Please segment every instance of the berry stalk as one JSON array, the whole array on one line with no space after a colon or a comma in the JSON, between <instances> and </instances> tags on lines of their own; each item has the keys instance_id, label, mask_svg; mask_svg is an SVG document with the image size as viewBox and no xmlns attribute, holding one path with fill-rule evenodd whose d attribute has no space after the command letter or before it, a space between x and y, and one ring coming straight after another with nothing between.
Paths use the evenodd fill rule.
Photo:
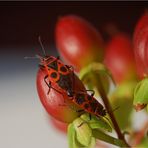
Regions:
<instances>
[{"instance_id":1,"label":"berry stalk","mask_svg":"<svg viewBox=\"0 0 148 148\"><path fill-rule=\"evenodd\" d=\"M127 143L124 137L124 136L121 131L118 124L112 111L112 109L110 105L109 100L106 94L101 80L99 75L97 75L94 77L98 80L96 81L99 82L97 86L96 85L98 92L99 90L99 93L102 99L106 109L110 117L113 124L115 130L119 139L124 141L125 145L128 147L130 147Z\"/></svg>"}]
</instances>

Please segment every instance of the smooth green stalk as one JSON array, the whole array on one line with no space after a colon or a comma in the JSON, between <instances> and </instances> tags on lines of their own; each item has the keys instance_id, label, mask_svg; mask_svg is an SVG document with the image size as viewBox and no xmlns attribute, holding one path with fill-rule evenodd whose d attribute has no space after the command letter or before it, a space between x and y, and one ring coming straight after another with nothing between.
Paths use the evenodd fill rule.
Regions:
<instances>
[{"instance_id":1,"label":"smooth green stalk","mask_svg":"<svg viewBox=\"0 0 148 148\"><path fill-rule=\"evenodd\" d=\"M127 147L127 146L124 141L123 141L119 139L117 139L113 137L106 134L99 130L93 130L92 133L94 137L105 142L118 146L123 147Z\"/></svg>"},{"instance_id":2,"label":"smooth green stalk","mask_svg":"<svg viewBox=\"0 0 148 148\"><path fill-rule=\"evenodd\" d=\"M115 130L117 134L119 139L122 140L123 140L124 144L125 142L126 147L130 147L129 146L126 142L123 134L122 134L118 124L112 111L111 104L110 106L109 100L107 96L103 87L102 82L99 76L99 75L94 74L97 79L97 82L100 83L96 86L102 99L106 109L108 113L113 124Z\"/></svg>"}]
</instances>

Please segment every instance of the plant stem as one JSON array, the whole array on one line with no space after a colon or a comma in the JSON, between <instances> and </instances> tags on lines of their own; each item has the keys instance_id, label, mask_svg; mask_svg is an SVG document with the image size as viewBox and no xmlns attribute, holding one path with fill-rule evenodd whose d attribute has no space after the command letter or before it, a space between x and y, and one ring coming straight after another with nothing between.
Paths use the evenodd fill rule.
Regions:
<instances>
[{"instance_id":1,"label":"plant stem","mask_svg":"<svg viewBox=\"0 0 148 148\"><path fill-rule=\"evenodd\" d=\"M124 141L125 145L128 147L130 147L125 140L124 135L122 134L118 124L113 113L112 109L110 105L109 100L105 92L101 79L99 75L97 73L95 76L96 80L97 78L97 82L96 86L102 99L108 114L109 114L110 117L113 124L115 130L117 134L119 139Z\"/></svg>"},{"instance_id":2,"label":"plant stem","mask_svg":"<svg viewBox=\"0 0 148 148\"><path fill-rule=\"evenodd\" d=\"M99 130L92 130L92 133L94 137L98 139L106 142L117 146L123 147L127 147L127 146L123 140L117 139L113 137L106 134Z\"/></svg>"}]
</instances>

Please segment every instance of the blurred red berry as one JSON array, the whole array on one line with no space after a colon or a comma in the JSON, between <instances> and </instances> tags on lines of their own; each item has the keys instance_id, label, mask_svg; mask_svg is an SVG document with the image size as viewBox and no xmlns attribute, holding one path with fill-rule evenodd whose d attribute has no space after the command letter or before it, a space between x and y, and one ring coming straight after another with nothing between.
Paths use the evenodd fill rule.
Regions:
<instances>
[{"instance_id":1,"label":"blurred red berry","mask_svg":"<svg viewBox=\"0 0 148 148\"><path fill-rule=\"evenodd\" d=\"M136 74L135 69L135 65L134 54L131 40L130 39L126 34L120 33L112 37L112 38L107 45L106 49L104 62L107 67L108 67L112 74L114 79L117 84L121 83L126 80L129 80L135 78Z\"/></svg>"},{"instance_id":2,"label":"blurred red berry","mask_svg":"<svg viewBox=\"0 0 148 148\"><path fill-rule=\"evenodd\" d=\"M55 35L56 39L56 45L59 51L59 52L67 63L74 66L76 69L78 71L85 66L89 64L94 61L102 61L103 57L103 43L102 39L100 35L94 27L88 22L82 18L74 15L69 15L67 16L61 17L58 21L56 25Z\"/></svg>"},{"instance_id":3,"label":"blurred red berry","mask_svg":"<svg viewBox=\"0 0 148 148\"><path fill-rule=\"evenodd\" d=\"M145 12L144 14L140 19L137 24L135 30L134 35L135 37L137 33L141 32L141 29L145 28L148 24L148 12Z\"/></svg>"},{"instance_id":4,"label":"blurred red berry","mask_svg":"<svg viewBox=\"0 0 148 148\"><path fill-rule=\"evenodd\" d=\"M140 78L142 78L147 75L148 75L148 12L146 12L140 19L137 24L136 29L135 27L134 38L134 45L135 57L137 66L137 70Z\"/></svg>"},{"instance_id":5,"label":"blurred red berry","mask_svg":"<svg viewBox=\"0 0 148 148\"><path fill-rule=\"evenodd\" d=\"M45 82L44 81L44 77L48 74L44 71L39 69L38 73L37 74L37 89L39 97L44 107L49 114L53 117L60 121L70 123L68 122L72 122L75 118L79 116L78 112L75 111L78 110L77 106L70 100L66 94L61 94L55 90L51 88L49 94L47 94L47 93L49 89ZM74 79L75 83L75 86L74 91L85 90L83 83L79 80L77 76L75 75ZM52 87L56 89L58 89L59 88L57 84L52 83ZM75 109L72 109L72 105L73 107ZM66 102L63 101L65 100Z\"/></svg>"}]
</instances>

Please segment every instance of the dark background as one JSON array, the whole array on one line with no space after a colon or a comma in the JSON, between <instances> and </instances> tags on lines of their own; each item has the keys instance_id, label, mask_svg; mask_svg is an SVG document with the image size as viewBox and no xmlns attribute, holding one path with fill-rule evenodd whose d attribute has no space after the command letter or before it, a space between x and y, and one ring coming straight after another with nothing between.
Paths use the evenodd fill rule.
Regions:
<instances>
[{"instance_id":1,"label":"dark background","mask_svg":"<svg viewBox=\"0 0 148 148\"><path fill-rule=\"evenodd\" d=\"M33 70L38 66L38 60L24 60L24 56L33 56L36 54L42 54L41 48L38 41L39 34L41 37L47 53L54 56L58 55L55 43L54 35L56 22L58 18L65 15L72 14L78 15L84 18L92 23L101 33L105 41L109 40L108 39L108 35L105 31L105 26L109 23L113 23L123 32L127 32L132 38L132 36L136 23L140 17L146 10L148 7L148 2L58 2L0 2L0 68L0 72L1 76L8 77L11 73L11 76L16 76L16 73L20 74L24 71Z\"/></svg>"},{"instance_id":2,"label":"dark background","mask_svg":"<svg viewBox=\"0 0 148 148\"><path fill-rule=\"evenodd\" d=\"M54 40L54 31L56 22L59 17L68 14L75 14L83 17L92 23L102 34L105 40L107 36L104 31L103 27L108 23L113 22L117 24L121 31L127 32L132 35L136 23L138 19L142 14L148 6L148 2L0 2L0 47L18 47L25 46L23 47L32 46L37 46L38 44L37 38L39 34L44 41L44 45L55 45Z\"/></svg>"}]
</instances>

